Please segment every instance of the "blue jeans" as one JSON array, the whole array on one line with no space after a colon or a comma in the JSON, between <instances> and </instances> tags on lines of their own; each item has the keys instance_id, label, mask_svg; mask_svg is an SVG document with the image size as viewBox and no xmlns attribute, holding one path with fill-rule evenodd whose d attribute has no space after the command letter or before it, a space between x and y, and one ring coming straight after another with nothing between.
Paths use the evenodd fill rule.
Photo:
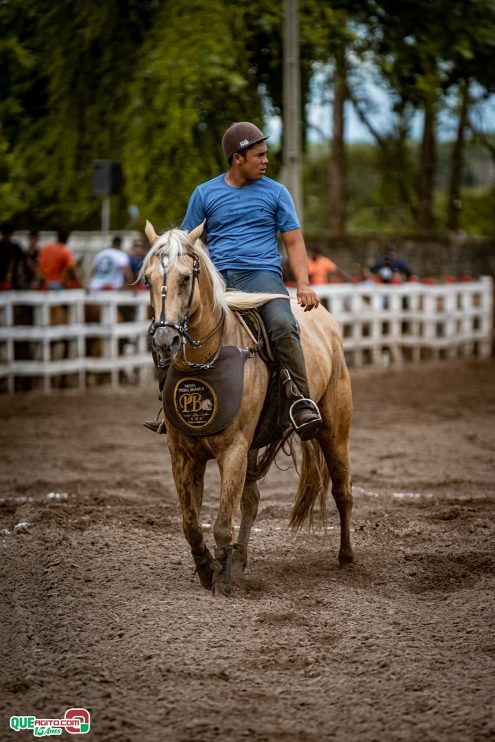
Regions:
<instances>
[{"instance_id":1,"label":"blue jeans","mask_svg":"<svg viewBox=\"0 0 495 742\"><path fill-rule=\"evenodd\" d=\"M304 397L309 397L309 392L305 364L299 336L299 327L290 307L290 301L283 299L274 299L258 309L265 324L275 355L280 367L288 370L291 377ZM233 288L250 293L254 292L267 293L288 294L281 275L274 271L268 270L251 270L253 271L227 269L221 272L228 288Z\"/></svg>"}]
</instances>

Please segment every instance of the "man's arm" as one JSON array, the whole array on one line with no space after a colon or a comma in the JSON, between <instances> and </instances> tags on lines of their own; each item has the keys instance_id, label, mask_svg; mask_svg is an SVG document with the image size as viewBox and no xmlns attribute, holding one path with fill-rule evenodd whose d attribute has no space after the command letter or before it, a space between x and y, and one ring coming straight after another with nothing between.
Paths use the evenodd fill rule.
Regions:
<instances>
[{"instance_id":1,"label":"man's arm","mask_svg":"<svg viewBox=\"0 0 495 742\"><path fill-rule=\"evenodd\" d=\"M64 266L61 277L61 282L65 285L70 281L78 281L79 277L77 271L77 265L74 257L72 253L69 248L65 247Z\"/></svg>"},{"instance_id":2,"label":"man's arm","mask_svg":"<svg viewBox=\"0 0 495 742\"><path fill-rule=\"evenodd\" d=\"M133 284L134 277L129 263L122 265L122 269L124 278L124 288L135 288Z\"/></svg>"},{"instance_id":3,"label":"man's arm","mask_svg":"<svg viewBox=\"0 0 495 742\"><path fill-rule=\"evenodd\" d=\"M289 264L296 281L298 303L303 307L305 311L309 311L319 305L319 298L309 284L308 269L308 259L303 237L300 229L296 229L281 233L282 237L287 253Z\"/></svg>"},{"instance_id":4,"label":"man's arm","mask_svg":"<svg viewBox=\"0 0 495 742\"><path fill-rule=\"evenodd\" d=\"M341 281L346 282L353 282L353 277L348 273L342 269L337 266L336 267L335 274L339 277Z\"/></svg>"},{"instance_id":5,"label":"man's arm","mask_svg":"<svg viewBox=\"0 0 495 742\"><path fill-rule=\"evenodd\" d=\"M378 274L380 270L384 265L385 264L383 258L377 258L373 263L370 268L371 273L376 274Z\"/></svg>"},{"instance_id":6,"label":"man's arm","mask_svg":"<svg viewBox=\"0 0 495 742\"><path fill-rule=\"evenodd\" d=\"M406 279L409 280L413 274L413 273L410 267L404 260L400 258L396 258L394 262L393 267L396 267L399 272L405 275Z\"/></svg>"}]
</instances>

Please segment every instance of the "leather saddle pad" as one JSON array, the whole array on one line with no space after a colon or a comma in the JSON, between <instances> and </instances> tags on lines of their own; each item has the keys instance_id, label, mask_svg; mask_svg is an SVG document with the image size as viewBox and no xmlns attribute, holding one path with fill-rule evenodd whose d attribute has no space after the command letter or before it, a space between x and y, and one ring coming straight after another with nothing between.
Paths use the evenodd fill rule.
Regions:
<instances>
[{"instance_id":1,"label":"leather saddle pad","mask_svg":"<svg viewBox=\"0 0 495 742\"><path fill-rule=\"evenodd\" d=\"M168 370L163 393L164 406L166 417L174 427L186 435L197 436L205 436L219 433L231 424L238 411L243 393L244 365L246 359L252 355L250 351L232 346L223 346L213 368L207 369L179 369L173 365Z\"/></svg>"}]
</instances>

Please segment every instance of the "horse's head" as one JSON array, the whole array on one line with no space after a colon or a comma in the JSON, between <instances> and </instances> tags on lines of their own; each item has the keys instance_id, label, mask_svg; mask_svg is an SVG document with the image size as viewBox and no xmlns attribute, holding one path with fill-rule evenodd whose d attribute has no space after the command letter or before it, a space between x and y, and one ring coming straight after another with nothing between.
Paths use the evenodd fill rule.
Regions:
<instances>
[{"instance_id":1,"label":"horse's head","mask_svg":"<svg viewBox=\"0 0 495 742\"><path fill-rule=\"evenodd\" d=\"M151 329L152 343L153 349L164 361L177 355L181 344L181 338L187 330L190 321L201 312L201 301L199 285L200 270L203 260L200 256L201 247L194 245L204 231L202 223L190 233L177 229L172 229L158 237L152 225L147 221L145 232L152 247L145 260L142 270L150 287L151 300L154 311L154 318Z\"/></svg>"}]
</instances>

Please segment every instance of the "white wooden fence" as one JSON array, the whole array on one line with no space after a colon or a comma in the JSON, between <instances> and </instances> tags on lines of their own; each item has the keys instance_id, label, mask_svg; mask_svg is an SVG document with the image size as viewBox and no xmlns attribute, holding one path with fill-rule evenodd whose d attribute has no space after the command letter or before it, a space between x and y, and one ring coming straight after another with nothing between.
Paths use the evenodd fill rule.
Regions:
<instances>
[{"instance_id":1,"label":"white wooden fence","mask_svg":"<svg viewBox=\"0 0 495 742\"><path fill-rule=\"evenodd\" d=\"M322 301L339 322L343 337L346 357L350 366L374 365L412 361L473 356L486 357L492 353L493 327L493 281L489 276L475 282L429 285L414 282L399 285L371 284L334 284L317 288Z\"/></svg>"},{"instance_id":2,"label":"white wooden fence","mask_svg":"<svg viewBox=\"0 0 495 742\"><path fill-rule=\"evenodd\" d=\"M44 292L30 291L0 293L0 383L9 393L20 389L41 387L47 392L54 386L73 386L81 388L97 383L108 382L114 387L123 382L141 383L153 376L153 363L147 347L147 330L149 323L149 292L97 292L89 294L82 290Z\"/></svg>"},{"instance_id":3,"label":"white wooden fence","mask_svg":"<svg viewBox=\"0 0 495 742\"><path fill-rule=\"evenodd\" d=\"M59 386L83 387L96 383L143 383L153 377L153 366L147 346L147 330L150 316L148 292L102 292L91 294L76 290L60 292L0 292L0 389L10 392L30 388L41 388L46 391ZM351 366L398 364L403 362L469 356L489 356L492 349L493 321L493 287L491 277L472 282L440 285L408 283L403 285L363 284L334 284L317 288L322 301L337 319L342 331L347 360Z\"/></svg>"}]
</instances>

